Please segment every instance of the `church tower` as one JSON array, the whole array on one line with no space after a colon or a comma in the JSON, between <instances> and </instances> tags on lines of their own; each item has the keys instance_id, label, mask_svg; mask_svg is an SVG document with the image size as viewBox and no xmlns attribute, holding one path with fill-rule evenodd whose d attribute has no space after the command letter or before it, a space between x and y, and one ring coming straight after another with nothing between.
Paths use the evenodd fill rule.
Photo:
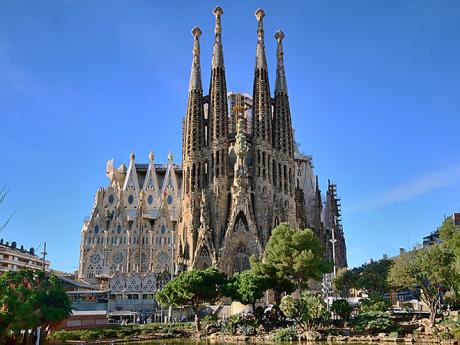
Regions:
<instances>
[{"instance_id":1,"label":"church tower","mask_svg":"<svg viewBox=\"0 0 460 345\"><path fill-rule=\"evenodd\" d=\"M272 175L273 165L272 142L272 111L268 71L265 53L263 19L265 15L263 9L258 9L255 14L258 23L257 34L256 60L255 64L253 88L253 150L252 155L254 164L253 169L254 213L259 235L264 246L267 242L274 224L273 213L273 184Z\"/></svg>"},{"instance_id":2,"label":"church tower","mask_svg":"<svg viewBox=\"0 0 460 345\"><path fill-rule=\"evenodd\" d=\"M201 192L207 183L206 168L206 150L204 118L204 103L201 76L199 35L201 35L201 30L196 26L192 31L194 38L191 73L188 94L188 101L183 130L183 198L182 221L180 225L178 236L178 248L180 260L179 265L189 265L193 257L195 251L198 238L198 228L200 224L200 212Z\"/></svg>"},{"instance_id":3,"label":"church tower","mask_svg":"<svg viewBox=\"0 0 460 345\"><path fill-rule=\"evenodd\" d=\"M212 226L215 230L214 237L215 246L219 248L225 234L225 230L227 219L229 165L228 160L228 117L227 90L221 33L222 31L221 22L221 18L223 11L220 7L216 7L213 12L215 16L215 36L212 59L211 78L210 82L208 112L209 134L210 160L210 187L211 199L214 205L211 220Z\"/></svg>"},{"instance_id":4,"label":"church tower","mask_svg":"<svg viewBox=\"0 0 460 345\"><path fill-rule=\"evenodd\" d=\"M294 175L295 171L294 150L294 142L289 102L284 62L284 55L282 42L285 36L282 31L278 31L275 35L277 42L277 64L274 102L273 129L273 144L275 160L273 168L274 186L277 191L278 201L275 205L275 226L281 221L288 222L293 226L297 226L295 206L295 192Z\"/></svg>"}]
</instances>

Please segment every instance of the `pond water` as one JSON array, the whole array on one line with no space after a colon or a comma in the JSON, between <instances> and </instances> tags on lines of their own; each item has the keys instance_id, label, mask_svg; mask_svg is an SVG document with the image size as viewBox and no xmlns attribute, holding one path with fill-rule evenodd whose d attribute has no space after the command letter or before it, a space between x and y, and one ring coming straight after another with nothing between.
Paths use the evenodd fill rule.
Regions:
<instances>
[{"instance_id":1,"label":"pond water","mask_svg":"<svg viewBox=\"0 0 460 345\"><path fill-rule=\"evenodd\" d=\"M236 345L255 344L251 342L231 342L208 340L179 339L161 339L159 340L155 340L139 342L112 343L115 345L119 344L122 345L212 345ZM329 345L332 343L324 342L301 342L309 345ZM298 340L292 342L280 343L264 343L271 345L278 344L294 344L292 345L299 344ZM349 345L368 345L372 343L356 343L354 342ZM73 345L82 345L87 344L84 342L78 343L72 342ZM261 345L265 344L261 342L256 343ZM60 345L68 345L69 343L65 344L57 344ZM109 342L108 344L113 344ZM52 344L55 345L56 343ZM340 344L343 345L343 343Z\"/></svg>"}]
</instances>

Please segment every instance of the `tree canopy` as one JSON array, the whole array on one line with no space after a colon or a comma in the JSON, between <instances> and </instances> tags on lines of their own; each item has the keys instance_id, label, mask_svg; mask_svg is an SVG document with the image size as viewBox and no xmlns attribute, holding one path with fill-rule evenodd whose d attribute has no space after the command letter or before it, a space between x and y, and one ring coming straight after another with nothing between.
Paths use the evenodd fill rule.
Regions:
<instances>
[{"instance_id":1,"label":"tree canopy","mask_svg":"<svg viewBox=\"0 0 460 345\"><path fill-rule=\"evenodd\" d=\"M338 299L334 300L331 306L331 310L345 320L349 320L350 319L353 308L348 302L346 299Z\"/></svg>"},{"instance_id":2,"label":"tree canopy","mask_svg":"<svg viewBox=\"0 0 460 345\"><path fill-rule=\"evenodd\" d=\"M323 319L328 315L325 303L319 296L309 292L303 292L299 298L295 298L289 295L284 297L281 302L280 307L281 310L286 316L295 320L297 324L305 330L311 330L313 326Z\"/></svg>"},{"instance_id":3,"label":"tree canopy","mask_svg":"<svg viewBox=\"0 0 460 345\"><path fill-rule=\"evenodd\" d=\"M226 296L231 297L233 300L238 301L244 304L251 304L255 312L255 302L264 296L265 291L270 288L269 284L270 280L267 276L259 274L253 270L247 270L240 273L236 273L228 282L226 288Z\"/></svg>"},{"instance_id":4,"label":"tree canopy","mask_svg":"<svg viewBox=\"0 0 460 345\"><path fill-rule=\"evenodd\" d=\"M460 255L460 225L455 225L453 219L449 217L449 218L445 219L441 225L439 231L441 239L445 242L447 246Z\"/></svg>"},{"instance_id":5,"label":"tree canopy","mask_svg":"<svg viewBox=\"0 0 460 345\"><path fill-rule=\"evenodd\" d=\"M383 259L381 260L372 262L350 270L339 270L339 271L333 283L335 288L342 296L346 296L349 290L352 288L365 291L372 298L381 296L385 293L390 291L390 287L388 283L388 274L392 264L392 260Z\"/></svg>"},{"instance_id":6,"label":"tree canopy","mask_svg":"<svg viewBox=\"0 0 460 345\"><path fill-rule=\"evenodd\" d=\"M441 303L439 289L441 286L447 288L452 287L458 279L458 275L455 274L454 267L454 262L455 258L453 252L444 245L434 245L420 249L405 253L396 258L393 265L390 270L388 280L391 285L396 288L405 288L414 289L419 288L421 292L421 298L427 305L430 311L430 320L433 324Z\"/></svg>"},{"instance_id":7,"label":"tree canopy","mask_svg":"<svg viewBox=\"0 0 460 345\"><path fill-rule=\"evenodd\" d=\"M455 225L453 219L449 217L449 218L445 219L439 229L440 236L444 243L445 243L446 247L452 250L455 256L455 270L457 274L460 274L460 225ZM457 294L460 294L460 282L456 282L458 283L453 287Z\"/></svg>"},{"instance_id":8,"label":"tree canopy","mask_svg":"<svg viewBox=\"0 0 460 345\"><path fill-rule=\"evenodd\" d=\"M199 309L201 304L214 302L217 299L222 296L224 286L226 282L225 275L213 267L204 270L193 270L182 272L175 278L166 284L156 295L157 300L163 305L172 306L189 305L195 314L196 328L198 332L200 329Z\"/></svg>"},{"instance_id":9,"label":"tree canopy","mask_svg":"<svg viewBox=\"0 0 460 345\"><path fill-rule=\"evenodd\" d=\"M263 254L262 261L253 260L252 263L256 271L259 271L268 276L273 277L284 285L287 279L292 282L299 289L308 287L308 283L310 279L320 281L323 274L331 271L332 267L331 263L324 259L324 250L316 237L312 231L308 229L304 230L290 228L287 223L282 223L274 229ZM291 292L294 286L287 284L284 291Z\"/></svg>"},{"instance_id":10,"label":"tree canopy","mask_svg":"<svg viewBox=\"0 0 460 345\"><path fill-rule=\"evenodd\" d=\"M349 292L352 288L356 288L357 285L356 282L359 278L358 274L357 274L355 269L350 270L345 268L342 268L337 271L336 277L333 280L333 289L342 297L347 297Z\"/></svg>"},{"instance_id":11,"label":"tree canopy","mask_svg":"<svg viewBox=\"0 0 460 345\"><path fill-rule=\"evenodd\" d=\"M9 271L0 276L0 339L3 343L14 342L22 330L29 329L35 329L40 326L45 327L53 323L58 322L68 317L71 312L71 304L66 293L57 277L41 271L36 272L31 270L20 270L18 271Z\"/></svg>"}]
</instances>

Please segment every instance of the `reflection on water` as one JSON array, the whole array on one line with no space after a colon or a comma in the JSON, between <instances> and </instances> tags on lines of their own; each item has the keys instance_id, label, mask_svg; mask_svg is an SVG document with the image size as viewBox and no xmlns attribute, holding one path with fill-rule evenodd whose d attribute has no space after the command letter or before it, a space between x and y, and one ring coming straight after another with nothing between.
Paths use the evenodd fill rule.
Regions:
<instances>
[{"instance_id":1,"label":"reflection on water","mask_svg":"<svg viewBox=\"0 0 460 345\"><path fill-rule=\"evenodd\" d=\"M206 339L202 340L186 339L159 339L149 341L137 342L111 343L109 342L104 344L111 344L115 345L119 344L128 345L212 345L229 345L242 344L240 345L249 344L255 344L251 342L232 342L218 341ZM326 342L304 342L292 341L294 342L278 343L280 342L274 343L275 342L269 343L257 342L258 345L271 344L269 345L278 344L296 344L303 343L306 345L329 345L332 343ZM349 345L368 345L372 343L361 343L353 342ZM78 343L72 342L73 345L82 345L87 344L84 342ZM60 345L66 345L64 344L57 344ZM342 345L344 343L339 343Z\"/></svg>"}]
</instances>

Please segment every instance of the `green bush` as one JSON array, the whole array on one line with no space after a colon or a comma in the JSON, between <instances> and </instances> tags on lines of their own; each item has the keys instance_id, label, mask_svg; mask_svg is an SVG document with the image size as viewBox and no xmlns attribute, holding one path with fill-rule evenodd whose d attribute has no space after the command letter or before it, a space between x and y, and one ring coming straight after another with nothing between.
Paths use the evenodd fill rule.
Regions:
<instances>
[{"instance_id":1,"label":"green bush","mask_svg":"<svg viewBox=\"0 0 460 345\"><path fill-rule=\"evenodd\" d=\"M291 296L284 296L281 301L280 308L284 315L295 320L302 328L309 330L318 325L318 324L329 316L326 305L320 296L317 295L310 292L305 292L301 294L300 298L294 298Z\"/></svg>"},{"instance_id":2,"label":"green bush","mask_svg":"<svg viewBox=\"0 0 460 345\"><path fill-rule=\"evenodd\" d=\"M460 340L460 320L458 316L451 316L446 318L439 324L448 328L448 332L441 332L437 335L442 339L446 339L446 340L454 338L457 340ZM444 334L444 333L448 333L449 334Z\"/></svg>"},{"instance_id":3,"label":"green bush","mask_svg":"<svg viewBox=\"0 0 460 345\"><path fill-rule=\"evenodd\" d=\"M81 331L69 331L61 330L55 332L47 338L49 339L47 340L54 341L58 341L77 340L81 340L80 335Z\"/></svg>"},{"instance_id":4,"label":"green bush","mask_svg":"<svg viewBox=\"0 0 460 345\"><path fill-rule=\"evenodd\" d=\"M103 332L102 334L101 330L93 330L89 329L87 330L82 330L80 334L80 340L86 341L93 340L103 339Z\"/></svg>"},{"instance_id":5,"label":"green bush","mask_svg":"<svg viewBox=\"0 0 460 345\"><path fill-rule=\"evenodd\" d=\"M297 333L294 327L287 327L289 328L284 328L277 330L275 334L273 335L272 340L276 342L293 341L298 340Z\"/></svg>"},{"instance_id":6,"label":"green bush","mask_svg":"<svg viewBox=\"0 0 460 345\"><path fill-rule=\"evenodd\" d=\"M442 331L444 332L441 332L437 335L443 340L450 340L454 338L454 337L451 333L447 331Z\"/></svg>"},{"instance_id":7,"label":"green bush","mask_svg":"<svg viewBox=\"0 0 460 345\"><path fill-rule=\"evenodd\" d=\"M216 324L217 320L217 316L214 314L207 314L209 315L205 315L201 320L201 322L202 326L207 327L205 326Z\"/></svg>"},{"instance_id":8,"label":"green bush","mask_svg":"<svg viewBox=\"0 0 460 345\"><path fill-rule=\"evenodd\" d=\"M384 332L392 329L396 326L392 318L387 312L377 311L365 311L367 312L362 312L355 316L353 320L354 327L358 330L363 330L375 332Z\"/></svg>"},{"instance_id":9,"label":"green bush","mask_svg":"<svg viewBox=\"0 0 460 345\"><path fill-rule=\"evenodd\" d=\"M227 334L235 335L237 328L239 324L242 320L242 318L240 314L233 314L235 315L231 315L227 320L224 325L224 332Z\"/></svg>"},{"instance_id":10,"label":"green bush","mask_svg":"<svg viewBox=\"0 0 460 345\"><path fill-rule=\"evenodd\" d=\"M260 306L259 306L255 308L254 314L255 318L259 321L262 321L264 316L264 307Z\"/></svg>"},{"instance_id":11,"label":"green bush","mask_svg":"<svg viewBox=\"0 0 460 345\"><path fill-rule=\"evenodd\" d=\"M253 325L249 324L246 324L240 327L240 329L241 333L246 336L250 336L255 335L256 331L255 327Z\"/></svg>"},{"instance_id":12,"label":"green bush","mask_svg":"<svg viewBox=\"0 0 460 345\"><path fill-rule=\"evenodd\" d=\"M157 333L165 333L169 335L179 334L181 330L193 329L193 323L185 323L165 324L153 323L145 325L110 326L105 328L101 328L67 331L63 330L57 331L50 335L48 339L55 342L62 341L70 341L68 340L76 341L80 340L84 341L114 339L124 339L138 335L147 335Z\"/></svg>"},{"instance_id":13,"label":"green bush","mask_svg":"<svg viewBox=\"0 0 460 345\"><path fill-rule=\"evenodd\" d=\"M346 299L340 299L336 300L332 303L331 310L345 320L349 320L353 309L351 305L348 303Z\"/></svg>"},{"instance_id":14,"label":"green bush","mask_svg":"<svg viewBox=\"0 0 460 345\"><path fill-rule=\"evenodd\" d=\"M379 298L375 297L373 298L366 298L360 301L358 308L359 313L360 312L368 312L372 311L379 312L386 312L389 308L391 306L390 302L382 298Z\"/></svg>"},{"instance_id":15,"label":"green bush","mask_svg":"<svg viewBox=\"0 0 460 345\"><path fill-rule=\"evenodd\" d=\"M398 332L397 331L393 331L395 332L391 332L389 335L389 338L398 338L399 336Z\"/></svg>"}]
</instances>

